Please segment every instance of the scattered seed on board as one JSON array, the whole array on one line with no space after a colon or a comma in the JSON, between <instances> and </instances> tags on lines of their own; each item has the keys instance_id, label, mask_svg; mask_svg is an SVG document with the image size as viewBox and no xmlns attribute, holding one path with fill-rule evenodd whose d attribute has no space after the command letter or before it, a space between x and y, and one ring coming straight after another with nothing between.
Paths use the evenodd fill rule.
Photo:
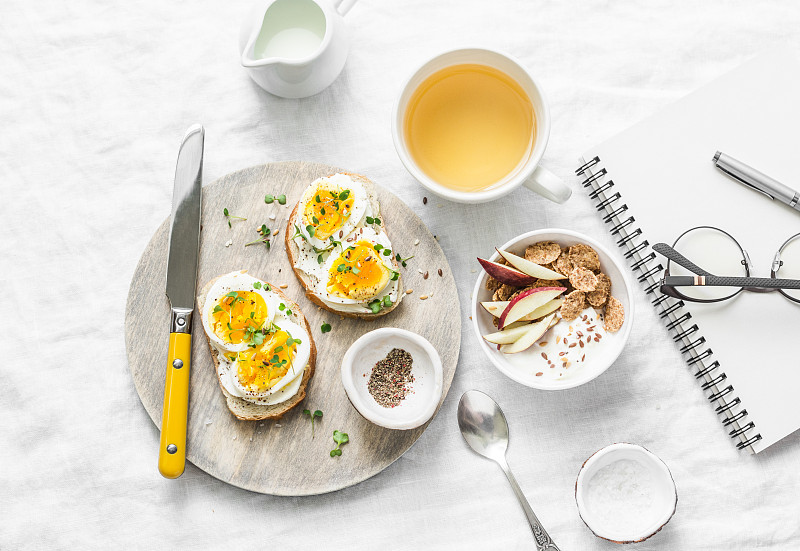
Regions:
<instances>
[{"instance_id":1,"label":"scattered seed on board","mask_svg":"<svg viewBox=\"0 0 800 551\"><path fill-rule=\"evenodd\" d=\"M228 240L225 244L225 247L230 247L232 244L233 243L232 240Z\"/></svg>"},{"instance_id":2,"label":"scattered seed on board","mask_svg":"<svg viewBox=\"0 0 800 551\"><path fill-rule=\"evenodd\" d=\"M273 231L272 234L274 236L278 235L280 231L280 229L277 229Z\"/></svg>"},{"instance_id":3,"label":"scattered seed on board","mask_svg":"<svg viewBox=\"0 0 800 551\"><path fill-rule=\"evenodd\" d=\"M439 268L438 270L438 274L441 278L443 276L443 272L441 268Z\"/></svg>"},{"instance_id":4,"label":"scattered seed on board","mask_svg":"<svg viewBox=\"0 0 800 551\"><path fill-rule=\"evenodd\" d=\"M427 204L428 200L427 197L423 197L423 201L422 199L423 204Z\"/></svg>"},{"instance_id":5,"label":"scattered seed on board","mask_svg":"<svg viewBox=\"0 0 800 551\"><path fill-rule=\"evenodd\" d=\"M420 298L420 300L425 300L429 298L429 296L427 295L422 295L418 298Z\"/></svg>"},{"instance_id":6,"label":"scattered seed on board","mask_svg":"<svg viewBox=\"0 0 800 551\"><path fill-rule=\"evenodd\" d=\"M419 239L416 239L414 243L414 246L418 246L420 242Z\"/></svg>"},{"instance_id":7,"label":"scattered seed on board","mask_svg":"<svg viewBox=\"0 0 800 551\"><path fill-rule=\"evenodd\" d=\"M404 292L407 294L411 294L413 291L413 289L408 289Z\"/></svg>"},{"instance_id":8,"label":"scattered seed on board","mask_svg":"<svg viewBox=\"0 0 800 551\"><path fill-rule=\"evenodd\" d=\"M423 275L423 279L427 280L429 276L429 272L427 270Z\"/></svg>"},{"instance_id":9,"label":"scattered seed on board","mask_svg":"<svg viewBox=\"0 0 800 551\"><path fill-rule=\"evenodd\" d=\"M280 283L279 288L284 289L288 287L288 284L281 284Z\"/></svg>"},{"instance_id":10,"label":"scattered seed on board","mask_svg":"<svg viewBox=\"0 0 800 551\"><path fill-rule=\"evenodd\" d=\"M232 438L232 440L236 440L237 439L237 435L234 435Z\"/></svg>"},{"instance_id":11,"label":"scattered seed on board","mask_svg":"<svg viewBox=\"0 0 800 551\"><path fill-rule=\"evenodd\" d=\"M275 220L276 218L277 217L273 214L272 214L268 216L270 220Z\"/></svg>"}]
</instances>

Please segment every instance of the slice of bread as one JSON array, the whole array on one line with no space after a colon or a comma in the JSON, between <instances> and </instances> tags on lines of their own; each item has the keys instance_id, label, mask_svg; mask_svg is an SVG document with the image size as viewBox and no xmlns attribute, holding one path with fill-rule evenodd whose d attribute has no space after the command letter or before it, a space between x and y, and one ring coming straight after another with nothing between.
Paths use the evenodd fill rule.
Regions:
<instances>
[{"instance_id":1,"label":"slice of bread","mask_svg":"<svg viewBox=\"0 0 800 551\"><path fill-rule=\"evenodd\" d=\"M301 384L296 394L284 402L272 405L266 405L253 403L231 394L226 390L219 377L219 368L220 362L217 350L212 346L208 335L206 335L219 385L226 398L227 406L233 415L239 419L252 421L268 419L279 419L287 412L302 402L306 394L306 389L315 369L316 353L316 348L308 322L302 313L298 305L292 301L274 285L270 284L271 291L278 295L292 312L290 319L305 329L310 345L310 358L302 376ZM202 314L208 293L213 285L219 278L217 277L208 282L203 288L197 298L198 312Z\"/></svg>"},{"instance_id":2,"label":"slice of bread","mask_svg":"<svg viewBox=\"0 0 800 551\"><path fill-rule=\"evenodd\" d=\"M398 280L398 291L397 300L389 308L383 308L377 313L368 312L360 313L340 311L325 303L318 295L313 288L314 280L295 266L295 262L300 253L300 249L291 237L294 233L294 227L300 214L298 210L300 202L295 205L287 222L287 226L284 233L285 247L292 268L301 285L304 289L308 299L318 306L341 316L368 320L383 316L393 311L400 303L405 294L403 290L402 275ZM374 185L369 179L362 175L351 173L342 173L359 182L364 186L373 212L380 217L380 228L386 232L386 227L384 217L380 215L381 211ZM396 259L392 256L392 261L395 271L400 271Z\"/></svg>"}]
</instances>

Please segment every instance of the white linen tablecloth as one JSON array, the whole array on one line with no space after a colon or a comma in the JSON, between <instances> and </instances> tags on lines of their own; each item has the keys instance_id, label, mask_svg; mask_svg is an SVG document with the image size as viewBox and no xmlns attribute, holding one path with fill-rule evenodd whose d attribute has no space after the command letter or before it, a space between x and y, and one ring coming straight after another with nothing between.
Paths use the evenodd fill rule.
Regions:
<instances>
[{"instance_id":1,"label":"white linen tablecloth","mask_svg":"<svg viewBox=\"0 0 800 551\"><path fill-rule=\"evenodd\" d=\"M797 52L800 5L788 2L463 1L359 2L347 16L353 46L343 75L325 92L306 100L281 100L258 89L239 65L236 42L245 2L132 0L127 2L4 0L0 9L0 232L0 279L3 291L0 338L5 359L0 384L0 549L84 549L259 548L282 549L533 549L529 528L499 468L466 449L456 425L455 408L462 392L475 387L492 395L505 410L511 429L509 462L537 514L563 551L614 548L591 534L578 517L573 494L579 465L598 448L620 440L643 444L670 466L679 492L678 512L664 530L636 549L800 549L800 435L794 434L757 457L737 453L641 290L636 291L636 322L627 348L611 370L580 389L547 393L520 387L493 369L478 348L467 316L477 257L525 230L554 226L586 232L612 247L612 241L573 173L579 153L766 49L783 45ZM156 470L157 431L138 399L127 367L123 331L126 294L137 260L156 228L169 214L177 145L186 128L197 121L206 125L205 182L256 163L297 159L324 162L364 173L405 200L440 238L460 290L463 329L459 367L443 409L417 443L384 473L354 487L319 497L279 498L247 492L220 482L191 465L178 481L163 480ZM425 192L403 168L394 151L389 129L392 106L403 80L419 63L443 50L467 44L501 48L519 57L542 82L551 103L552 133L544 164L570 182L575 196L561 207L521 189L489 205L469 206L448 203Z\"/></svg>"}]
</instances>

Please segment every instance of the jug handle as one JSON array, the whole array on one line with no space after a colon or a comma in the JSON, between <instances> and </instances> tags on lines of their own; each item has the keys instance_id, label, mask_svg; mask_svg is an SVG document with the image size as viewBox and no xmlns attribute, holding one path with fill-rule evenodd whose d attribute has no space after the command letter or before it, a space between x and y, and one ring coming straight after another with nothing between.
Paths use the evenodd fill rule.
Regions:
<instances>
[{"instance_id":1,"label":"jug handle","mask_svg":"<svg viewBox=\"0 0 800 551\"><path fill-rule=\"evenodd\" d=\"M334 0L333 3L335 9L341 16L345 16L355 4L358 0Z\"/></svg>"}]
</instances>

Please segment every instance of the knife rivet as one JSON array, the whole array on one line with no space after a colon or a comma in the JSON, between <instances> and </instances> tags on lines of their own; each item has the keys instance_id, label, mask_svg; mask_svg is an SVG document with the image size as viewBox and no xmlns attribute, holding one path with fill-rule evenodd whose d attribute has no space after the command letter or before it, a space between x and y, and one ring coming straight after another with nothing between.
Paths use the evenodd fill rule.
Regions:
<instances>
[{"instance_id":1,"label":"knife rivet","mask_svg":"<svg viewBox=\"0 0 800 551\"><path fill-rule=\"evenodd\" d=\"M169 454L173 454L177 452L177 446L174 444L169 444L167 447L167 451Z\"/></svg>"},{"instance_id":2,"label":"knife rivet","mask_svg":"<svg viewBox=\"0 0 800 551\"><path fill-rule=\"evenodd\" d=\"M172 364L174 368L179 369L183 367L183 361L180 359L175 359Z\"/></svg>"},{"instance_id":3,"label":"knife rivet","mask_svg":"<svg viewBox=\"0 0 800 551\"><path fill-rule=\"evenodd\" d=\"M182 317L178 317L176 321L177 325L181 327L183 327L184 326L186 322L184 318Z\"/></svg>"}]
</instances>

